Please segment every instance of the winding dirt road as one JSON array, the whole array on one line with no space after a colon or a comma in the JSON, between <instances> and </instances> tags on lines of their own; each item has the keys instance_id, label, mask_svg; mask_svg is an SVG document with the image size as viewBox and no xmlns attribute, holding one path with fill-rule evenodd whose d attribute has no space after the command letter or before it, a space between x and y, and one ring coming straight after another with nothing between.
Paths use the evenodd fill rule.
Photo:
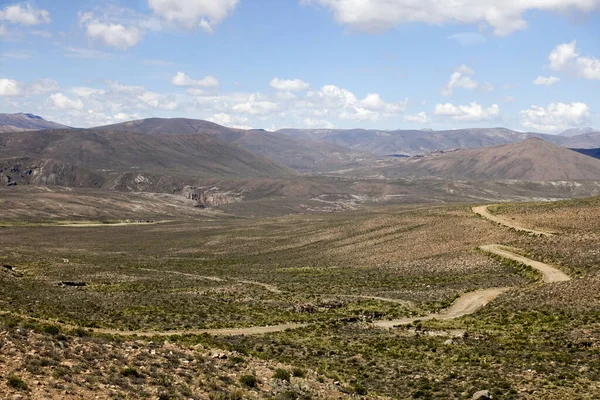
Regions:
<instances>
[{"instance_id":1,"label":"winding dirt road","mask_svg":"<svg viewBox=\"0 0 600 400\"><path fill-rule=\"evenodd\" d=\"M206 329L155 331L138 330L134 331L125 331L113 329L95 328L89 329L84 327L67 324L52 320L46 320L15 313L0 311L0 315L11 315L39 322L57 325L67 329L73 329L82 328L95 333L122 336L139 336L143 337L164 336L199 335L205 334L226 336L245 335L260 335L285 331L285 330L302 328L311 325L307 324L292 323L269 326L262 326L243 328ZM512 288L489 288L466 293L462 295L449 307L437 313L419 317L414 317L392 320L375 321L371 325L381 328L390 328L415 322L435 319L440 320L450 320L475 313L502 294ZM516 253L509 247L493 244L479 247L482 251L524 264L540 272L542 276L542 282L546 284L569 281L570 277L554 266L527 258ZM474 212L496 223L518 230L538 235L550 236L554 233L538 230L529 229L490 214L486 205L472 208ZM146 271L175 274L221 282L226 280L221 278L212 276L204 276L175 271L165 271L150 269L142 269ZM396 303L406 306L414 306L411 302L399 299L395 299L372 296L349 295L345 297L363 298ZM233 279L239 283L250 285L258 285L273 293L283 293L276 286L258 282Z\"/></svg>"},{"instance_id":2,"label":"winding dirt road","mask_svg":"<svg viewBox=\"0 0 600 400\"><path fill-rule=\"evenodd\" d=\"M543 282L548 283L563 282L571 280L571 278L559 269L549 264L529 259L513 252L510 247L499 245L486 245L479 248L486 252L527 265L541 273Z\"/></svg>"},{"instance_id":3,"label":"winding dirt road","mask_svg":"<svg viewBox=\"0 0 600 400\"><path fill-rule=\"evenodd\" d=\"M518 224L490 213L488 209L491 205L481 206L473 207L472 210L475 213L491 221L509 228L511 228L521 232L524 232L536 235L547 236L553 236L555 233L548 231L536 229L532 229L524 227Z\"/></svg>"}]
</instances>

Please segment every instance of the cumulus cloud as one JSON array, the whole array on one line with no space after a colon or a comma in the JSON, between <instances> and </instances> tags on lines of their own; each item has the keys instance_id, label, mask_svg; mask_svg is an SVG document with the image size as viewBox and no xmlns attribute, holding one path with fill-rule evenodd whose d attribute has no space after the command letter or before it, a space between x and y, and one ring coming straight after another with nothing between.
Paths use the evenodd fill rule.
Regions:
<instances>
[{"instance_id":1,"label":"cumulus cloud","mask_svg":"<svg viewBox=\"0 0 600 400\"><path fill-rule=\"evenodd\" d=\"M214 122L214 123L232 128L241 129L252 129L252 125L249 125L250 122L248 118L240 116L233 116L229 114L223 113L218 113L206 119L209 121Z\"/></svg>"},{"instance_id":2,"label":"cumulus cloud","mask_svg":"<svg viewBox=\"0 0 600 400\"><path fill-rule=\"evenodd\" d=\"M49 97L49 102L51 107L62 110L79 110L83 109L83 102L79 99L73 100L61 93L55 93Z\"/></svg>"},{"instance_id":3,"label":"cumulus cloud","mask_svg":"<svg viewBox=\"0 0 600 400\"><path fill-rule=\"evenodd\" d=\"M600 2L596 0L549 0L545 1L535 0L508 1L504 0L426 0L422 1L406 0L301 0L301 3L308 4L312 3L324 6L332 11L337 21L354 29L370 32L381 32L403 23L420 22L435 25L440 25L445 23L486 24L492 27L496 35L503 36L527 28L527 21L522 17L526 12L537 10L545 11L566 12L573 10L587 12L600 8Z\"/></svg>"},{"instance_id":4,"label":"cumulus cloud","mask_svg":"<svg viewBox=\"0 0 600 400\"><path fill-rule=\"evenodd\" d=\"M474 75L474 70L466 65L460 65L451 76L447 84L440 89L441 94L445 96L449 96L453 94L455 88L462 88L470 90L476 89L479 85L478 82L474 81L470 76Z\"/></svg>"},{"instance_id":5,"label":"cumulus cloud","mask_svg":"<svg viewBox=\"0 0 600 400\"><path fill-rule=\"evenodd\" d=\"M171 83L175 86L182 87L193 87L214 88L219 86L219 80L213 76L207 76L202 79L193 79L184 73L183 72L179 72L171 79Z\"/></svg>"},{"instance_id":6,"label":"cumulus cloud","mask_svg":"<svg viewBox=\"0 0 600 400\"><path fill-rule=\"evenodd\" d=\"M165 20L170 23L181 25L189 29L198 28L202 29L208 33L212 33L215 26L228 16L235 8L238 4L238 0L148 0L148 5L155 15Z\"/></svg>"},{"instance_id":7,"label":"cumulus cloud","mask_svg":"<svg viewBox=\"0 0 600 400\"><path fill-rule=\"evenodd\" d=\"M411 122L419 124L427 124L429 121L429 117L427 113L425 112L419 112L418 114L414 115L408 115L404 116L404 121L407 122Z\"/></svg>"},{"instance_id":8,"label":"cumulus cloud","mask_svg":"<svg viewBox=\"0 0 600 400\"><path fill-rule=\"evenodd\" d=\"M539 76L532 83L536 85L551 86L559 82L560 80L558 77L552 76L547 77Z\"/></svg>"},{"instance_id":9,"label":"cumulus cloud","mask_svg":"<svg viewBox=\"0 0 600 400\"><path fill-rule=\"evenodd\" d=\"M265 99L259 94L252 94L243 102L234 105L232 108L233 111L239 113L246 113L252 115L268 115L273 113L278 110L278 106L276 103L269 101Z\"/></svg>"},{"instance_id":10,"label":"cumulus cloud","mask_svg":"<svg viewBox=\"0 0 600 400\"><path fill-rule=\"evenodd\" d=\"M270 86L276 90L294 92L306 91L310 88L310 84L299 79L287 80L281 79L277 77L270 82Z\"/></svg>"},{"instance_id":11,"label":"cumulus cloud","mask_svg":"<svg viewBox=\"0 0 600 400\"><path fill-rule=\"evenodd\" d=\"M565 71L573 73L577 76L585 79L596 80L600 80L600 59L580 55L576 48L576 41L571 41L573 42L561 44L554 48L549 56L550 68L557 71Z\"/></svg>"},{"instance_id":12,"label":"cumulus cloud","mask_svg":"<svg viewBox=\"0 0 600 400\"><path fill-rule=\"evenodd\" d=\"M590 124L590 111L587 104L578 102L568 104L562 103L553 103L544 108L544 107L533 105L528 109L520 111L520 121L523 126L539 131L554 133L563 131L569 128L587 126Z\"/></svg>"},{"instance_id":13,"label":"cumulus cloud","mask_svg":"<svg viewBox=\"0 0 600 400\"><path fill-rule=\"evenodd\" d=\"M495 104L487 108L475 102L473 102L467 105L456 105L449 103L441 104L437 104L435 110L435 115L443 117L448 117L455 121L468 122L478 122L496 119L500 114L499 105Z\"/></svg>"},{"instance_id":14,"label":"cumulus cloud","mask_svg":"<svg viewBox=\"0 0 600 400\"><path fill-rule=\"evenodd\" d=\"M93 13L79 13L79 23L86 28L86 36L93 40L101 43L106 46L112 47L121 50L125 50L131 48L141 41L143 34L141 30L134 26L127 27L119 23L105 22L96 18Z\"/></svg>"},{"instance_id":15,"label":"cumulus cloud","mask_svg":"<svg viewBox=\"0 0 600 400\"><path fill-rule=\"evenodd\" d=\"M24 5L20 4L6 6L4 9L0 10L0 20L4 20L14 24L30 26L51 22L50 13L46 10L32 7L28 4Z\"/></svg>"},{"instance_id":16,"label":"cumulus cloud","mask_svg":"<svg viewBox=\"0 0 600 400\"><path fill-rule=\"evenodd\" d=\"M4 78L0 78L0 96L7 97L12 97L21 95L21 83L18 81Z\"/></svg>"}]
</instances>

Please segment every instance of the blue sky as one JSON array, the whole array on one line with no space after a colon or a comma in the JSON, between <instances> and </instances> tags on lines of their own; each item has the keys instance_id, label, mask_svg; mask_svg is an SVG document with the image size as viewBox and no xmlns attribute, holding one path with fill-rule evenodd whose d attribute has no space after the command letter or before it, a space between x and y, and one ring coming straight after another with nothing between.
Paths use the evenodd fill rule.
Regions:
<instances>
[{"instance_id":1,"label":"blue sky","mask_svg":"<svg viewBox=\"0 0 600 400\"><path fill-rule=\"evenodd\" d=\"M71 126L86 127L156 116L208 119L227 126L275 129L286 127L314 128L439 129L502 126L518 130L557 133L572 127L600 126L600 0L525 0L510 2L503 0L360 0L84 0L43 0L24 2L0 0L0 112L31 112Z\"/></svg>"}]
</instances>

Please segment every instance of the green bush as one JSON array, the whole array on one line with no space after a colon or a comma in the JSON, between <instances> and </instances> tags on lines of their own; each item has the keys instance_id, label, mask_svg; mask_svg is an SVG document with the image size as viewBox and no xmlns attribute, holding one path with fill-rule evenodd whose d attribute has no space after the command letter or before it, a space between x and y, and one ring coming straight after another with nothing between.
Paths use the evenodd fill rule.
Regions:
<instances>
[{"instance_id":1,"label":"green bush","mask_svg":"<svg viewBox=\"0 0 600 400\"><path fill-rule=\"evenodd\" d=\"M292 375L295 377L301 378L305 377L306 373L303 369L298 368L294 368L292 371Z\"/></svg>"},{"instance_id":2,"label":"green bush","mask_svg":"<svg viewBox=\"0 0 600 400\"><path fill-rule=\"evenodd\" d=\"M127 367L123 369L122 368L121 373L122 375L128 377L139 377L141 376L139 372L134 368L130 367Z\"/></svg>"},{"instance_id":3,"label":"green bush","mask_svg":"<svg viewBox=\"0 0 600 400\"><path fill-rule=\"evenodd\" d=\"M289 371L282 369L277 369L274 374L272 378L286 381L290 382L290 376L291 376Z\"/></svg>"},{"instance_id":4,"label":"green bush","mask_svg":"<svg viewBox=\"0 0 600 400\"><path fill-rule=\"evenodd\" d=\"M28 390L28 387L26 383L20 378L15 375L10 375L7 380L7 385L10 387L20 390Z\"/></svg>"},{"instance_id":5,"label":"green bush","mask_svg":"<svg viewBox=\"0 0 600 400\"><path fill-rule=\"evenodd\" d=\"M56 326L52 325L47 325L43 327L43 332L53 335L57 335L60 333L60 329Z\"/></svg>"},{"instance_id":6,"label":"green bush","mask_svg":"<svg viewBox=\"0 0 600 400\"><path fill-rule=\"evenodd\" d=\"M242 375L240 378L240 382L244 385L248 387L253 388L257 386L257 380L255 376L251 375Z\"/></svg>"}]
</instances>

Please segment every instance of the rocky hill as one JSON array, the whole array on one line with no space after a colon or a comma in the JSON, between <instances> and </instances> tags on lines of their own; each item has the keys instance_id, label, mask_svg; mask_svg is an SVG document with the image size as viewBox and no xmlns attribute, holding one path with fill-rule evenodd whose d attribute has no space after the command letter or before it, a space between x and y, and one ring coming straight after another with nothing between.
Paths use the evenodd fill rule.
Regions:
<instances>
[{"instance_id":1,"label":"rocky hill","mask_svg":"<svg viewBox=\"0 0 600 400\"><path fill-rule=\"evenodd\" d=\"M0 132L15 132L50 129L68 129L69 127L58 123L46 120L39 116L27 113L5 114L0 113Z\"/></svg>"},{"instance_id":2,"label":"rocky hill","mask_svg":"<svg viewBox=\"0 0 600 400\"><path fill-rule=\"evenodd\" d=\"M110 187L127 190L175 191L181 189L184 183L203 178L226 177L230 178L287 176L295 174L290 169L209 135L182 135L156 136L133 133L90 130L50 130L41 132L0 133L0 178L7 184L44 184L81 187Z\"/></svg>"}]
</instances>

